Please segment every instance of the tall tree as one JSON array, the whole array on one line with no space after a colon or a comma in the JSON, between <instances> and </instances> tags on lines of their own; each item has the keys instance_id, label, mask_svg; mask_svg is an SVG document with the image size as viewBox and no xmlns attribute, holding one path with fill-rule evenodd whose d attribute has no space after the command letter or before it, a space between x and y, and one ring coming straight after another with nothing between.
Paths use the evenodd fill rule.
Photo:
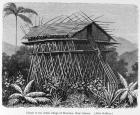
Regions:
<instances>
[{"instance_id":1,"label":"tall tree","mask_svg":"<svg viewBox=\"0 0 140 115\"><path fill-rule=\"evenodd\" d=\"M5 14L4 13L4 17L5 17L12 14L15 16L16 24L16 48L17 46L17 18L19 17L24 21L30 24L32 24L32 21L25 15L23 14L29 13L33 14L38 15L37 12L31 9L18 6L20 7L17 7L15 3L7 3L5 7L4 6L4 10L3 10Z\"/></svg>"}]
</instances>

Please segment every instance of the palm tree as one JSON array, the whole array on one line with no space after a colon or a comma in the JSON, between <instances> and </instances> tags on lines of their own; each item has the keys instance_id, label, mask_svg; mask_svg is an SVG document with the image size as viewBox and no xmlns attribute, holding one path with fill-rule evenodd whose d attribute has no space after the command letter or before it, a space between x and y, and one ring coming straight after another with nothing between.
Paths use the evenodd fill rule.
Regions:
<instances>
[{"instance_id":1,"label":"palm tree","mask_svg":"<svg viewBox=\"0 0 140 115\"><path fill-rule=\"evenodd\" d=\"M31 9L22 7L17 7L15 3L7 3L7 4L4 9L3 11L5 12L4 17L5 17L12 14L15 16L16 22L16 48L17 46L17 18L19 17L24 21L30 24L32 24L32 21L25 15L23 14L27 13L31 13L37 15L38 15L37 12Z\"/></svg>"},{"instance_id":2,"label":"palm tree","mask_svg":"<svg viewBox=\"0 0 140 115\"><path fill-rule=\"evenodd\" d=\"M120 98L121 101L125 100L127 98L130 104L132 104L134 100L134 98L137 98L137 89L135 89L135 88L138 83L138 82L133 83L133 82L129 84L128 84L126 80L122 75L118 73L119 76L122 84L123 84L124 88L119 89L118 92L120 92L121 95Z\"/></svg>"},{"instance_id":3,"label":"palm tree","mask_svg":"<svg viewBox=\"0 0 140 115\"><path fill-rule=\"evenodd\" d=\"M24 103L25 101L35 104L39 103L37 102L43 103L51 101L47 98L46 99L46 94L43 92L30 92L32 85L34 81L35 80L33 80L29 82L26 86L24 90L22 90L22 88L16 84L12 84L11 86L17 91L19 92L17 93L15 93L9 96L9 105L14 105L20 102Z\"/></svg>"}]
</instances>

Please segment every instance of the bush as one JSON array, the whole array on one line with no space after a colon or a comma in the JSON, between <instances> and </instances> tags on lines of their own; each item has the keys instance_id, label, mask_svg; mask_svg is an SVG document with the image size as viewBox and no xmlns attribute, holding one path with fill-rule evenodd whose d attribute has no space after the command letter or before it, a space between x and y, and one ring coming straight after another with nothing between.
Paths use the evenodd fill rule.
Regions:
<instances>
[{"instance_id":1,"label":"bush","mask_svg":"<svg viewBox=\"0 0 140 115\"><path fill-rule=\"evenodd\" d=\"M21 90L24 88L22 88L16 84L12 84L11 86L17 91L17 93L13 93L13 94L9 96L9 101L8 105L14 105L19 103L19 102L24 104L27 103L27 102L32 104L45 103L51 101L47 98L43 96L47 95L43 92L30 92L32 87L32 85L34 81L35 80L33 80L29 82L24 89L25 90Z\"/></svg>"}]
</instances>

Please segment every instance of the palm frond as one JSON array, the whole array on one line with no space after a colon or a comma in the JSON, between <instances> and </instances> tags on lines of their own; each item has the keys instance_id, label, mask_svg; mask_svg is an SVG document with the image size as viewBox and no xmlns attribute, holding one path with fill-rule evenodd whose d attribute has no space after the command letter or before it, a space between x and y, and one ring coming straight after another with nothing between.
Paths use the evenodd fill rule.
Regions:
<instances>
[{"instance_id":1,"label":"palm frond","mask_svg":"<svg viewBox=\"0 0 140 115\"><path fill-rule=\"evenodd\" d=\"M7 11L8 9L12 11L14 12L12 13L16 13L17 12L17 8L15 4L16 3L10 3L12 2L8 3L7 2L6 8L5 6L4 11Z\"/></svg>"},{"instance_id":2,"label":"palm frond","mask_svg":"<svg viewBox=\"0 0 140 115\"><path fill-rule=\"evenodd\" d=\"M118 73L119 76L122 84L126 87L124 88L128 87L128 84L124 77L120 74Z\"/></svg>"},{"instance_id":3,"label":"palm frond","mask_svg":"<svg viewBox=\"0 0 140 115\"><path fill-rule=\"evenodd\" d=\"M22 7L18 7L17 9L17 13L21 13L19 12L26 8Z\"/></svg>"},{"instance_id":4,"label":"palm frond","mask_svg":"<svg viewBox=\"0 0 140 115\"><path fill-rule=\"evenodd\" d=\"M30 93L29 93L25 96L32 97L41 97L47 95L43 92L32 92Z\"/></svg>"},{"instance_id":5,"label":"palm frond","mask_svg":"<svg viewBox=\"0 0 140 115\"><path fill-rule=\"evenodd\" d=\"M21 19L30 24L32 24L32 21L26 16L22 14L18 14L17 17L18 15Z\"/></svg>"},{"instance_id":6,"label":"palm frond","mask_svg":"<svg viewBox=\"0 0 140 115\"><path fill-rule=\"evenodd\" d=\"M128 87L130 88L130 87L135 83L131 82Z\"/></svg>"},{"instance_id":7,"label":"palm frond","mask_svg":"<svg viewBox=\"0 0 140 115\"><path fill-rule=\"evenodd\" d=\"M132 86L131 84L130 90L134 90L136 86L138 83L139 82L135 82Z\"/></svg>"},{"instance_id":8,"label":"palm frond","mask_svg":"<svg viewBox=\"0 0 140 115\"><path fill-rule=\"evenodd\" d=\"M110 107L111 105L115 105L116 100L118 96L119 95L115 95L115 92L109 93L109 91L105 97L106 98L102 100L105 100L103 101L104 105Z\"/></svg>"},{"instance_id":9,"label":"palm frond","mask_svg":"<svg viewBox=\"0 0 140 115\"><path fill-rule=\"evenodd\" d=\"M22 9L18 12L21 13L31 13L37 15L39 14L37 12L33 10L28 8L23 8L25 9Z\"/></svg>"},{"instance_id":10,"label":"palm frond","mask_svg":"<svg viewBox=\"0 0 140 115\"><path fill-rule=\"evenodd\" d=\"M19 101L19 99L11 99L8 101L8 105L14 105L18 103Z\"/></svg>"},{"instance_id":11,"label":"palm frond","mask_svg":"<svg viewBox=\"0 0 140 115\"><path fill-rule=\"evenodd\" d=\"M104 88L103 94L104 94L103 98L107 101L110 100L109 92L105 89Z\"/></svg>"},{"instance_id":12,"label":"palm frond","mask_svg":"<svg viewBox=\"0 0 140 115\"><path fill-rule=\"evenodd\" d=\"M114 97L112 99L112 103L116 101L116 100L119 96L119 95L125 91L125 89L119 89L115 92L114 93Z\"/></svg>"},{"instance_id":13,"label":"palm frond","mask_svg":"<svg viewBox=\"0 0 140 115\"><path fill-rule=\"evenodd\" d=\"M16 15L16 10L13 9L9 7L5 7L3 10L3 12L8 14L8 13Z\"/></svg>"},{"instance_id":14,"label":"palm frond","mask_svg":"<svg viewBox=\"0 0 140 115\"><path fill-rule=\"evenodd\" d=\"M131 93L136 99L138 95L138 90L137 89L132 91L131 92Z\"/></svg>"},{"instance_id":15,"label":"palm frond","mask_svg":"<svg viewBox=\"0 0 140 115\"><path fill-rule=\"evenodd\" d=\"M45 103L46 102L50 102L50 99L43 97L37 97L33 99L37 100L39 102Z\"/></svg>"},{"instance_id":16,"label":"palm frond","mask_svg":"<svg viewBox=\"0 0 140 115\"><path fill-rule=\"evenodd\" d=\"M36 104L37 103L37 99L36 101L35 99L31 97L26 97L26 96L23 98L27 99L25 100L31 103Z\"/></svg>"},{"instance_id":17,"label":"palm frond","mask_svg":"<svg viewBox=\"0 0 140 115\"><path fill-rule=\"evenodd\" d=\"M128 95L128 98L131 105L133 102L133 97L130 95Z\"/></svg>"},{"instance_id":18,"label":"palm frond","mask_svg":"<svg viewBox=\"0 0 140 115\"><path fill-rule=\"evenodd\" d=\"M26 86L24 90L24 94L26 94L30 92L32 85L32 84L34 81L35 80L31 80Z\"/></svg>"},{"instance_id":19,"label":"palm frond","mask_svg":"<svg viewBox=\"0 0 140 115\"><path fill-rule=\"evenodd\" d=\"M108 96L110 101L112 101L114 94L115 96L115 92L116 90L111 87L113 86L109 83L108 84L108 93L109 95Z\"/></svg>"},{"instance_id":20,"label":"palm frond","mask_svg":"<svg viewBox=\"0 0 140 115\"><path fill-rule=\"evenodd\" d=\"M13 14L13 12L9 10L5 12L4 17L9 16L7 15Z\"/></svg>"},{"instance_id":21,"label":"palm frond","mask_svg":"<svg viewBox=\"0 0 140 115\"><path fill-rule=\"evenodd\" d=\"M11 11L14 13L14 10L8 7L5 7L3 10L4 12Z\"/></svg>"},{"instance_id":22,"label":"palm frond","mask_svg":"<svg viewBox=\"0 0 140 115\"><path fill-rule=\"evenodd\" d=\"M21 93L23 93L21 88L19 88L21 87L16 84L11 84L11 88L12 87L17 91Z\"/></svg>"},{"instance_id":23,"label":"palm frond","mask_svg":"<svg viewBox=\"0 0 140 115\"><path fill-rule=\"evenodd\" d=\"M15 3L10 2L6 4L8 5L7 6L14 8L16 8L16 7Z\"/></svg>"},{"instance_id":24,"label":"palm frond","mask_svg":"<svg viewBox=\"0 0 140 115\"><path fill-rule=\"evenodd\" d=\"M120 99L122 102L125 98L126 100L127 94L128 96L128 91L126 91L121 95Z\"/></svg>"},{"instance_id":25,"label":"palm frond","mask_svg":"<svg viewBox=\"0 0 140 115\"><path fill-rule=\"evenodd\" d=\"M62 98L58 96L54 96L50 101L53 106L55 107L61 104L61 102Z\"/></svg>"},{"instance_id":26,"label":"palm frond","mask_svg":"<svg viewBox=\"0 0 140 115\"><path fill-rule=\"evenodd\" d=\"M116 95L120 94L125 91L127 90L125 89L119 89L116 91Z\"/></svg>"},{"instance_id":27,"label":"palm frond","mask_svg":"<svg viewBox=\"0 0 140 115\"><path fill-rule=\"evenodd\" d=\"M10 94L9 99L13 99L18 98L23 96L19 93L15 93L11 95Z\"/></svg>"}]
</instances>

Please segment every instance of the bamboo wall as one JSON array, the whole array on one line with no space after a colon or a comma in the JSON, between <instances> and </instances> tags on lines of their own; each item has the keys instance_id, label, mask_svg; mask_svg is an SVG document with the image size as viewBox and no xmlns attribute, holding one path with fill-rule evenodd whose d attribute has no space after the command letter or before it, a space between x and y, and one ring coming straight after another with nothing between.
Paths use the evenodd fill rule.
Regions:
<instances>
[{"instance_id":1,"label":"bamboo wall","mask_svg":"<svg viewBox=\"0 0 140 115\"><path fill-rule=\"evenodd\" d=\"M101 78L99 79L104 80L104 71L99 62L99 60L96 52L91 52L87 51L83 52L84 51L80 49L87 49L87 46L89 45L82 43L76 43L76 44L72 41L63 42L61 41L55 41L51 42L48 42L41 44L36 45L36 43L33 47L33 51L31 57L31 62L30 71L29 75L30 79L35 79L36 83L40 86L47 84L48 80L56 82L61 82L66 83L70 85L76 84L77 83L81 84L83 82L89 83L90 82L96 78Z\"/></svg>"}]
</instances>

